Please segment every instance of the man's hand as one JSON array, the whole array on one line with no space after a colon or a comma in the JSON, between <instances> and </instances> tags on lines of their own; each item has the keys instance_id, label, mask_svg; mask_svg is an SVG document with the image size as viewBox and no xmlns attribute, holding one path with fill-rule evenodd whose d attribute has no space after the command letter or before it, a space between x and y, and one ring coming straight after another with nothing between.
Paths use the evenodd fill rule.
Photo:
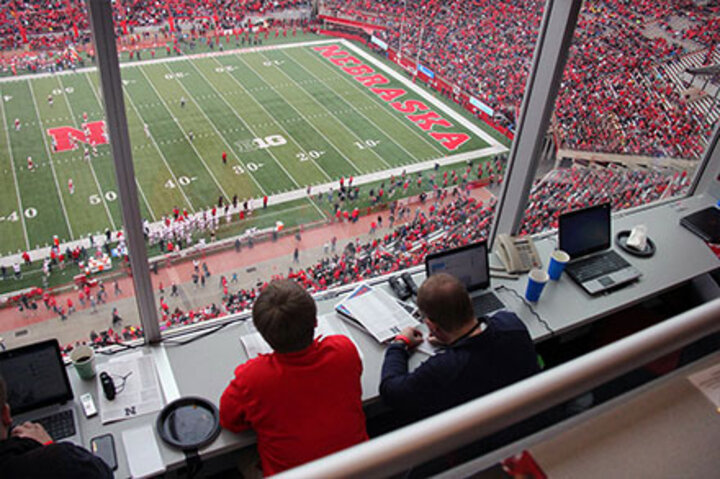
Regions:
<instances>
[{"instance_id":1,"label":"man's hand","mask_svg":"<svg viewBox=\"0 0 720 479\"><path fill-rule=\"evenodd\" d=\"M54 440L47 432L42 425L30 422L26 422L14 428L13 429L11 435L14 437L18 437L32 439L42 444L45 444Z\"/></svg>"},{"instance_id":2,"label":"man's hand","mask_svg":"<svg viewBox=\"0 0 720 479\"><path fill-rule=\"evenodd\" d=\"M434 346L438 346L439 347L443 346L447 346L447 343L443 341L438 338L433 334L430 334L427 339L428 342Z\"/></svg>"},{"instance_id":3,"label":"man's hand","mask_svg":"<svg viewBox=\"0 0 720 479\"><path fill-rule=\"evenodd\" d=\"M423 341L423 337L421 332L417 329L413 327L408 326L403 329L399 335L404 337L409 340L408 348L410 349L414 348L419 345Z\"/></svg>"}]
</instances>

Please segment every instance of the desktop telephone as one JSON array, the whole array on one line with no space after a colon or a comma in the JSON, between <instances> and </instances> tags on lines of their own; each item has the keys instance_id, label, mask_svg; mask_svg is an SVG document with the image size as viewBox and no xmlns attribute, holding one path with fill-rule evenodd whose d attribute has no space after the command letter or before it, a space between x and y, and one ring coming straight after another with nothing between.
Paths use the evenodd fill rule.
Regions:
<instances>
[{"instance_id":1,"label":"desktop telephone","mask_svg":"<svg viewBox=\"0 0 720 479\"><path fill-rule=\"evenodd\" d=\"M533 268L541 268L542 266L536 247L530 237L512 237L506 234L499 234L496 239L495 252L505 268L510 273L520 273L527 272Z\"/></svg>"}]
</instances>

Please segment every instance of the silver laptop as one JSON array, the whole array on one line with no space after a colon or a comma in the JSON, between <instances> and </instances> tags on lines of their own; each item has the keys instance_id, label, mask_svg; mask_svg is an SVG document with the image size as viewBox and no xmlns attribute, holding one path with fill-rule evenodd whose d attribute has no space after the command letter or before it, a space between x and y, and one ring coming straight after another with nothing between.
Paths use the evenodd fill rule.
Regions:
<instances>
[{"instance_id":1,"label":"silver laptop","mask_svg":"<svg viewBox=\"0 0 720 479\"><path fill-rule=\"evenodd\" d=\"M480 242L449 250L428 254L425 260L426 273L428 277L436 273L443 272L453 275L463 283L471 297L476 317L486 316L498 310L506 308L496 295L488 290L490 282L487 242Z\"/></svg>"},{"instance_id":2,"label":"silver laptop","mask_svg":"<svg viewBox=\"0 0 720 479\"><path fill-rule=\"evenodd\" d=\"M591 295L600 294L627 284L640 278L641 273L617 253L611 249L611 232L610 204L606 203L559 215L559 248L568 253L571 259L565 270L572 279Z\"/></svg>"},{"instance_id":3,"label":"silver laptop","mask_svg":"<svg viewBox=\"0 0 720 479\"><path fill-rule=\"evenodd\" d=\"M57 340L53 339L6 351L0 353L0 372L6 383L9 403L15 425L28 421L37 422L43 425L55 441L66 440L82 446L82 440L78 423L78 415L73 393Z\"/></svg>"}]
</instances>

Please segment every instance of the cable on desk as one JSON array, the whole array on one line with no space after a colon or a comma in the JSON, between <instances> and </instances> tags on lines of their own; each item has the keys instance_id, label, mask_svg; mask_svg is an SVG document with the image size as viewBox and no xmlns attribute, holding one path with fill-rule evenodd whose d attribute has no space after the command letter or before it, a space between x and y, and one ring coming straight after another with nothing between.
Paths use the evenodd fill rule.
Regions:
<instances>
[{"instance_id":1,"label":"cable on desk","mask_svg":"<svg viewBox=\"0 0 720 479\"><path fill-rule=\"evenodd\" d=\"M509 291L524 303L525 305L530 311L545 328L550 333L551 337L554 336L555 333L551 328L547 322L536 312L534 308L523 296L519 294L513 289L503 285L500 285L494 288L497 291Z\"/></svg>"},{"instance_id":2,"label":"cable on desk","mask_svg":"<svg viewBox=\"0 0 720 479\"><path fill-rule=\"evenodd\" d=\"M235 324L235 321L228 321L202 333L196 335L191 338L181 341L170 339L163 340L163 344L171 345L176 346L181 346L186 345L195 341L198 339L206 337L215 333L223 329L231 324Z\"/></svg>"},{"instance_id":3,"label":"cable on desk","mask_svg":"<svg viewBox=\"0 0 720 479\"><path fill-rule=\"evenodd\" d=\"M132 349L136 349L138 346L118 341L113 342L108 344L108 346L119 346L119 348L115 348L111 350L105 350L95 351L99 354L109 356L116 354L120 352Z\"/></svg>"}]
</instances>

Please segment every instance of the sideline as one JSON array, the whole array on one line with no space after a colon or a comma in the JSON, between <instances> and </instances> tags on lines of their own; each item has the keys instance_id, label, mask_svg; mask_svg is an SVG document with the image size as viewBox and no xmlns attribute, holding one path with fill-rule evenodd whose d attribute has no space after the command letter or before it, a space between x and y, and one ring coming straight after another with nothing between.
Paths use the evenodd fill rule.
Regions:
<instances>
[{"instance_id":1,"label":"sideline","mask_svg":"<svg viewBox=\"0 0 720 479\"><path fill-rule=\"evenodd\" d=\"M175 62L189 60L199 58L209 58L231 54L243 54L266 51L285 49L306 46L311 46L334 42L331 40L318 40L312 41L275 45L271 45L255 47L226 50L214 52L208 52L193 54L145 60L135 61L131 63L120 63L120 69L169 62ZM46 78L52 76L91 72L96 71L98 66L90 66L77 69L64 70L59 72L29 73L18 76L4 77L0 79L0 84L15 81L22 81L35 78Z\"/></svg>"}]
</instances>

